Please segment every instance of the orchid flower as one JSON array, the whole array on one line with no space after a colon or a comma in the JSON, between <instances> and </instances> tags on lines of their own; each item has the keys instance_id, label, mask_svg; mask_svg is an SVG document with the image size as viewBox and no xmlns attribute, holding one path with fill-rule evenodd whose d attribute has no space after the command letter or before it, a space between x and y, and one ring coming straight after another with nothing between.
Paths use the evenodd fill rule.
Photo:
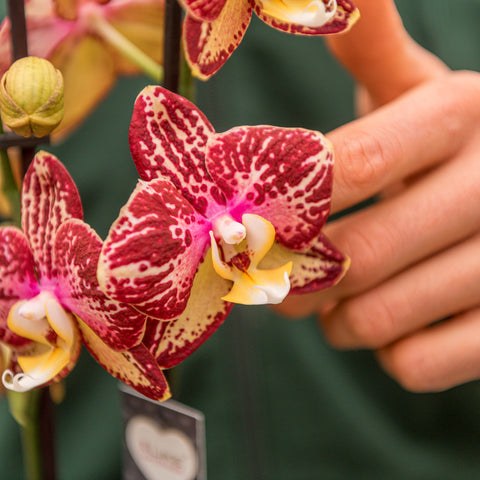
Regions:
<instances>
[{"instance_id":1,"label":"orchid flower","mask_svg":"<svg viewBox=\"0 0 480 480\"><path fill-rule=\"evenodd\" d=\"M183 33L186 57L194 75L199 78L205 80L219 70L241 42L254 11L260 19L272 27L285 32L304 35L319 35L332 34L345 31L352 26L359 17L359 13L351 0L181 0L187 13L184 23Z\"/></svg>"},{"instance_id":2,"label":"orchid flower","mask_svg":"<svg viewBox=\"0 0 480 480\"><path fill-rule=\"evenodd\" d=\"M102 249L98 267L98 278L101 289L112 299L131 304L139 311L158 320L158 350L170 367L179 362L201 344L226 318L234 302L244 304L280 303L288 292L308 292L333 285L343 276L349 260L333 247L321 231L329 212L332 182L333 153L329 141L321 133L302 129L265 126L237 127L223 133L216 133L204 114L187 100L160 87L149 86L142 91L136 100L130 130L130 149L141 179L112 226Z\"/></svg>"},{"instance_id":3,"label":"orchid flower","mask_svg":"<svg viewBox=\"0 0 480 480\"><path fill-rule=\"evenodd\" d=\"M169 396L168 387L161 369L149 349L155 345L153 340L145 337L148 322L145 316L129 306L121 304L105 297L99 288L96 273L102 242L95 232L81 220L83 214L79 196L73 181L64 167L55 157L45 152L38 152L25 176L22 193L22 230L15 227L0 228L0 341L11 349L14 367L4 371L2 378L5 387L17 391L25 391L57 381L69 373L76 363L83 342L94 357L109 373L151 398L162 400Z\"/></svg>"},{"instance_id":4,"label":"orchid flower","mask_svg":"<svg viewBox=\"0 0 480 480\"><path fill-rule=\"evenodd\" d=\"M65 89L65 115L63 121L53 134L53 139L58 139L72 131L94 108L111 89L118 75L136 74L143 71L159 81L163 71L158 64L163 58L162 38L164 13L164 0L25 0L29 55L45 58L61 71L64 77ZM0 30L0 79L11 64L10 26L8 18L3 21Z\"/></svg>"}]
</instances>

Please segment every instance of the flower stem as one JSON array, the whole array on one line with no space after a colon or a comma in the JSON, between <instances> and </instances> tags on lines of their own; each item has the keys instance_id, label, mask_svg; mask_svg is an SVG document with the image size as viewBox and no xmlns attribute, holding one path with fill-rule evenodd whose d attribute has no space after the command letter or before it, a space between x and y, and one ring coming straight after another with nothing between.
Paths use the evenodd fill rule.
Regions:
<instances>
[{"instance_id":1,"label":"flower stem","mask_svg":"<svg viewBox=\"0 0 480 480\"><path fill-rule=\"evenodd\" d=\"M157 63L123 35L99 14L92 12L89 18L89 26L107 42L124 56L138 66L146 74L159 83L163 78L163 67Z\"/></svg>"},{"instance_id":2,"label":"flower stem","mask_svg":"<svg viewBox=\"0 0 480 480\"><path fill-rule=\"evenodd\" d=\"M7 393L11 413L21 427L21 437L23 450L23 454L25 479L30 480L43 480L43 466L40 441L40 430L39 417L41 390L33 390L29 392L19 393L11 391Z\"/></svg>"}]
</instances>

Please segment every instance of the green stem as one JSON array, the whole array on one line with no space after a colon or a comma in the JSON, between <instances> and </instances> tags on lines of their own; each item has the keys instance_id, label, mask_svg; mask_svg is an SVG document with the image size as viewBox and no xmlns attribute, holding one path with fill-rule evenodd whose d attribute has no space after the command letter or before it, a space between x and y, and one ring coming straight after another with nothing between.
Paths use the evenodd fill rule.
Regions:
<instances>
[{"instance_id":1,"label":"green stem","mask_svg":"<svg viewBox=\"0 0 480 480\"><path fill-rule=\"evenodd\" d=\"M163 67L157 63L134 44L125 37L100 15L92 12L89 18L90 21L89 26L99 35L113 47L128 59L134 63L146 74L159 83L163 80Z\"/></svg>"},{"instance_id":2,"label":"green stem","mask_svg":"<svg viewBox=\"0 0 480 480\"><path fill-rule=\"evenodd\" d=\"M41 390L39 389L23 393L11 392L7 393L12 414L20 425L24 464L25 480L45 480L43 474L43 465L39 418L41 394Z\"/></svg>"},{"instance_id":3,"label":"green stem","mask_svg":"<svg viewBox=\"0 0 480 480\"><path fill-rule=\"evenodd\" d=\"M21 226L21 210L20 193L17 187L14 177L10 161L6 150L0 150L0 170L3 184L2 185L2 189L11 207L11 217L16 226ZM3 126L0 121L0 134L3 133Z\"/></svg>"}]
</instances>

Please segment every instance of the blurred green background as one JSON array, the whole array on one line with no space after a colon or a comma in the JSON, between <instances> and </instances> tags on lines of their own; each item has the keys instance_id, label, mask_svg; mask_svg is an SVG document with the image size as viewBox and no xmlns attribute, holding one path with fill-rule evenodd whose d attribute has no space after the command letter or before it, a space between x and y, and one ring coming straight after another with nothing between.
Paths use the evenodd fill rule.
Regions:
<instances>
[{"instance_id":1,"label":"blurred green background","mask_svg":"<svg viewBox=\"0 0 480 480\"><path fill-rule=\"evenodd\" d=\"M480 478L480 384L476 382L438 394L409 394L381 372L370 352L336 352L326 344L312 317L293 323L261 307L238 307L209 341L179 367L175 398L203 411L206 415L208 474L209 480L328 480L333 479L372 480L471 480ZM328 54L322 39L295 37L273 30L254 18L242 44L223 68L211 81L197 85L197 103L219 132L241 124L264 124L304 127L325 132L353 119L353 86L350 78ZM103 238L137 181L137 174L129 154L127 132L135 96L150 80L139 77L122 79L92 117L63 144L45 148L59 156L80 188L86 219ZM56 410L56 419L59 477L63 480L111 480L121 478L121 417L117 383L85 353L66 381L66 399ZM480 1L476 0L397 1L404 22L415 39L441 57L451 68L480 70ZM17 428L9 413L4 399L0 403L0 480L22 479L20 442Z\"/></svg>"}]
</instances>

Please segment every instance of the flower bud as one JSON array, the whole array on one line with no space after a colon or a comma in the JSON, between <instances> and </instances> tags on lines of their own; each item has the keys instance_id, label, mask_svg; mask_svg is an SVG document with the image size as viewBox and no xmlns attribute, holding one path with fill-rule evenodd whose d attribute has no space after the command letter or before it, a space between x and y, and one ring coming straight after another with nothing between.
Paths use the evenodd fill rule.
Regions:
<instances>
[{"instance_id":1,"label":"flower bud","mask_svg":"<svg viewBox=\"0 0 480 480\"><path fill-rule=\"evenodd\" d=\"M63 117L64 109L63 76L49 61L36 57L24 57L13 63L9 70L5 73L0 82L0 112L3 123L16 133L26 137L33 135L37 137L48 135L59 124Z\"/></svg>"}]
</instances>

